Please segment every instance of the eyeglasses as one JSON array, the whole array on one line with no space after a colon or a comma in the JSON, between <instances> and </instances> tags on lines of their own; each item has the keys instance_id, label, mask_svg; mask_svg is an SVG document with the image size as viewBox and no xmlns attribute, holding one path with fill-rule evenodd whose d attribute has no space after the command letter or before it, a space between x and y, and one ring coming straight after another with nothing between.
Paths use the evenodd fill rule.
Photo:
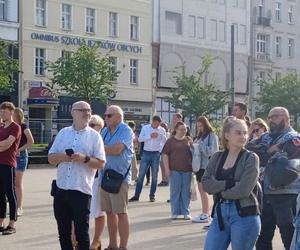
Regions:
<instances>
[{"instance_id":1,"label":"eyeglasses","mask_svg":"<svg viewBox=\"0 0 300 250\"><path fill-rule=\"evenodd\" d=\"M105 119L107 116L107 118L111 118L114 114L104 114Z\"/></svg>"},{"instance_id":2,"label":"eyeglasses","mask_svg":"<svg viewBox=\"0 0 300 250\"><path fill-rule=\"evenodd\" d=\"M74 111L78 111L83 113L84 112L92 113L91 112L93 111L90 109L73 109Z\"/></svg>"}]
</instances>

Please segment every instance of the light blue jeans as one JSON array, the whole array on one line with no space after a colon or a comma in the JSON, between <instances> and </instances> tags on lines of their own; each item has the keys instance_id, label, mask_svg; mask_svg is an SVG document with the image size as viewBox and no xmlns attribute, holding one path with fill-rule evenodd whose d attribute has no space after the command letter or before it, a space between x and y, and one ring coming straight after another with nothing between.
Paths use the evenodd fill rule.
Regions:
<instances>
[{"instance_id":1,"label":"light blue jeans","mask_svg":"<svg viewBox=\"0 0 300 250\"><path fill-rule=\"evenodd\" d=\"M143 187L144 178L149 167L151 168L151 184L150 193L149 197L154 199L157 186L157 180L159 168L160 154L159 152L155 152L143 151L143 153L142 158L140 163L139 174L137 179L137 183L135 191L135 197L139 198Z\"/></svg>"},{"instance_id":2,"label":"light blue jeans","mask_svg":"<svg viewBox=\"0 0 300 250\"><path fill-rule=\"evenodd\" d=\"M260 233L261 225L260 216L251 216L241 217L237 212L236 206L234 202L228 201L221 203L221 207L222 215L224 223L224 230L220 232L217 215L216 211L215 211L213 220L211 224L206 238L204 250L226 250L231 242L232 250L252 250Z\"/></svg>"},{"instance_id":3,"label":"light blue jeans","mask_svg":"<svg viewBox=\"0 0 300 250\"><path fill-rule=\"evenodd\" d=\"M190 172L185 172L171 171L170 176L170 197L171 211L172 215L189 215L190 212L189 209L191 195L191 191L190 189L192 173Z\"/></svg>"}]
</instances>

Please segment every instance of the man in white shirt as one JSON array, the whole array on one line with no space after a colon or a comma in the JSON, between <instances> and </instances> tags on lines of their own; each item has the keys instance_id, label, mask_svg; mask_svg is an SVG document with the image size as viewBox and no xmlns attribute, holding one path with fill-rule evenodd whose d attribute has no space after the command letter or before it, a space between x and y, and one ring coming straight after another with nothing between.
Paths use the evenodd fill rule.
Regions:
<instances>
[{"instance_id":1,"label":"man in white shirt","mask_svg":"<svg viewBox=\"0 0 300 250\"><path fill-rule=\"evenodd\" d=\"M139 142L144 142L144 146L143 153L140 165L139 173L136 187L135 191L135 195L129 200L131 202L139 200L139 197L143 187L144 178L147 171L150 166L151 168L152 178L149 198L151 203L155 201L155 194L157 186L157 179L159 167L160 154L166 140L166 133L164 129L160 126L161 120L160 116L153 116L151 124L146 125L143 127L139 136Z\"/></svg>"},{"instance_id":2,"label":"man in white shirt","mask_svg":"<svg viewBox=\"0 0 300 250\"><path fill-rule=\"evenodd\" d=\"M97 169L103 168L105 161L105 156L103 140L98 132L88 126L91 115L91 109L89 104L83 101L80 101L73 104L71 114L73 118L73 125L62 129L57 135L48 155L48 161L52 164L58 165L57 174L56 187L53 191L54 201L54 213L58 226L59 240L62 249L73 249L71 241L71 228L72 222L74 222L76 239L78 242L78 249L89 249L90 245L89 234L89 218L92 189L95 174Z\"/></svg>"}]
</instances>

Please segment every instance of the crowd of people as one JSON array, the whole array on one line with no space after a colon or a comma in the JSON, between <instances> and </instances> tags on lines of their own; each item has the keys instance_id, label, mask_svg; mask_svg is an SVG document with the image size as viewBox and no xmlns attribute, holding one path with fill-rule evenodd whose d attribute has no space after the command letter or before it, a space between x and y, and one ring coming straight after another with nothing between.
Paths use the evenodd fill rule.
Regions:
<instances>
[{"instance_id":1,"label":"crowd of people","mask_svg":"<svg viewBox=\"0 0 300 250\"><path fill-rule=\"evenodd\" d=\"M58 132L48 154L49 163L57 165L57 177L52 183L51 193L61 249L90 249L123 250L128 249L129 231L128 202L138 202L149 170L151 174L149 201L156 202L157 187L170 186L170 220L190 220L195 223L205 223L207 231L204 250L227 249L231 243L232 249L245 250L251 249L264 250L272 249L272 240L277 225L285 250L300 250L300 217L299 213L300 201L300 135L291 127L289 111L282 107L273 107L267 117L267 122L260 118L251 121L247 114L247 106L242 103L235 103L231 116L226 117L222 126L222 130L219 135L206 116L199 116L196 121L196 134L192 138L188 126L184 123L182 114L178 113L174 114L171 129L157 114L152 117L151 123L144 125L138 136L134 122L125 123L123 111L119 106L110 105L105 112L104 119L97 115L93 115L89 103L82 101L73 103L71 112L73 123ZM15 224L17 217L22 215L22 178L28 162L28 149L34 142L30 130L24 122L24 113L10 102L3 102L0 106L1 123L0 130L0 230L5 236L16 232ZM191 190L194 177L197 182L202 211L193 217L190 212ZM101 244L101 235L105 226L106 217L109 236L109 244L105 249ZM92 218L95 223L94 237L90 243L89 235L89 222ZM139 168L136 159L136 150L143 143ZM128 200L128 191L132 183L136 185L134 195ZM7 200L9 204L9 221L5 227L6 205ZM159 168L162 181L158 183ZM210 201L209 195L213 195L213 205Z\"/></svg>"}]
</instances>

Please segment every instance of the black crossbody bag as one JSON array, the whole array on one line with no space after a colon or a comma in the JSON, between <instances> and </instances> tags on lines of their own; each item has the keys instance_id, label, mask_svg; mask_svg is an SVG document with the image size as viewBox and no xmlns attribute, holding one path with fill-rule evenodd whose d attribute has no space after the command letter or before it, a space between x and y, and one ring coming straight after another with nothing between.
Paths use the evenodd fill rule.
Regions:
<instances>
[{"instance_id":1,"label":"black crossbody bag","mask_svg":"<svg viewBox=\"0 0 300 250\"><path fill-rule=\"evenodd\" d=\"M115 194L119 193L121 186L126 177L127 176L130 169L131 165L130 165L125 175L124 176L116 171L112 169L106 169L104 172L101 184L101 188L105 191L109 193L113 193Z\"/></svg>"},{"instance_id":2,"label":"black crossbody bag","mask_svg":"<svg viewBox=\"0 0 300 250\"><path fill-rule=\"evenodd\" d=\"M131 167L131 165L130 165L127 170L126 174L124 176L116 171L112 169L108 169L104 170L103 177L101 183L101 188L105 191L109 193L113 193L115 194L119 193L121 186L123 182L127 176ZM103 139L104 143L106 138L108 132L107 132L104 137ZM114 136L116 132L115 132L113 136L112 137Z\"/></svg>"}]
</instances>

